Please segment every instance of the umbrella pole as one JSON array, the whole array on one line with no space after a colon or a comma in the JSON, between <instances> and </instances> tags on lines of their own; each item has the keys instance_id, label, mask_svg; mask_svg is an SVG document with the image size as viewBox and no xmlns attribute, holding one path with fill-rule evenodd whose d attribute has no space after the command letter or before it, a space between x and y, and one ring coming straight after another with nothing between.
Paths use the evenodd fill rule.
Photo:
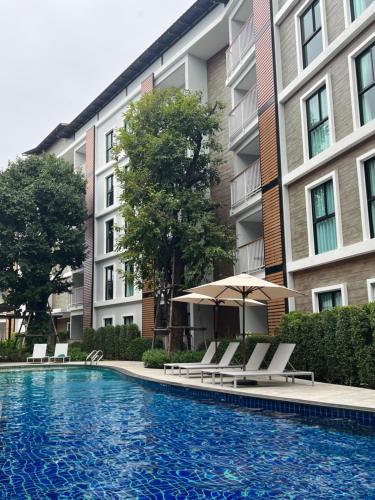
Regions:
<instances>
[{"instance_id":1,"label":"umbrella pole","mask_svg":"<svg viewBox=\"0 0 375 500\"><path fill-rule=\"evenodd\" d=\"M215 348L217 349L218 330L218 309L219 305L216 303L215 302L214 311L214 330Z\"/></svg>"},{"instance_id":2,"label":"umbrella pole","mask_svg":"<svg viewBox=\"0 0 375 500\"><path fill-rule=\"evenodd\" d=\"M242 298L243 302L242 307L242 325L243 333L242 331L243 341L243 371L245 371L246 367L246 347L245 336L246 338L245 331L245 303L246 295L244 291L242 293Z\"/></svg>"}]
</instances>

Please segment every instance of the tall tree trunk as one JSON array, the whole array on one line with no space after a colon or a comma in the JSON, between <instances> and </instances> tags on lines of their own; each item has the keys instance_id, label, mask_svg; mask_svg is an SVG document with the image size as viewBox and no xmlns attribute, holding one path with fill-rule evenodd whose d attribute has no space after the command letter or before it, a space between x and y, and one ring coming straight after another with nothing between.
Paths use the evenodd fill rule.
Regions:
<instances>
[{"instance_id":1,"label":"tall tree trunk","mask_svg":"<svg viewBox=\"0 0 375 500\"><path fill-rule=\"evenodd\" d=\"M175 297L182 294L181 286L184 282L184 266L178 253L176 252L174 260L174 266L173 281L174 287L172 295ZM172 326L187 326L187 305L183 303L174 302L172 308L172 314L171 316ZM184 328L172 328L170 351L178 351L183 349L183 340Z\"/></svg>"}]
</instances>

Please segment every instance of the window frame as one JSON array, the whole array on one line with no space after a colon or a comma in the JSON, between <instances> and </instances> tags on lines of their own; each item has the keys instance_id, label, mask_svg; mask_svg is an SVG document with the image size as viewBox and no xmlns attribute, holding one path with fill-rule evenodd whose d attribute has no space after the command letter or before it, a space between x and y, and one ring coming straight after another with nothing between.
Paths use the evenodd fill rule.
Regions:
<instances>
[{"instance_id":1,"label":"window frame","mask_svg":"<svg viewBox=\"0 0 375 500\"><path fill-rule=\"evenodd\" d=\"M123 290L124 296L125 298L129 298L134 297L135 293L134 279L133 282L132 286L133 288L133 294L131 295L127 295L126 290L127 285L127 281L125 277L124 282L124 286ZM126 273L127 272L126 265L130 263L130 261L126 261L124 264L124 273ZM134 263L133 265L133 274L134 272Z\"/></svg>"},{"instance_id":2,"label":"window frame","mask_svg":"<svg viewBox=\"0 0 375 500\"><path fill-rule=\"evenodd\" d=\"M374 302L375 300L375 278L369 278L371 279L367 279L366 284L367 282L368 300L370 302Z\"/></svg>"},{"instance_id":3,"label":"window frame","mask_svg":"<svg viewBox=\"0 0 375 500\"><path fill-rule=\"evenodd\" d=\"M359 110L359 116L360 126L363 126L375 120L375 118L366 123L363 123L363 109L361 105L362 102L360 97L373 88L375 88L375 41L371 44L370 44L361 52L355 57L355 66L357 86L357 94ZM362 55L370 50L371 55L373 79L372 82L360 91L358 86L359 82L359 65L357 64L358 60Z\"/></svg>"},{"instance_id":4,"label":"window frame","mask_svg":"<svg viewBox=\"0 0 375 500\"><path fill-rule=\"evenodd\" d=\"M370 158L364 162L363 166L365 179L366 192L367 212L369 223L369 229L370 237L371 239L375 238L375 220L373 220L372 216L372 212L370 209L370 204L374 202L375 202L375 194L371 196L369 194L369 184L370 184L367 166L368 162L372 160L372 158L375 162L375 156L371 158Z\"/></svg>"},{"instance_id":5,"label":"window frame","mask_svg":"<svg viewBox=\"0 0 375 500\"><path fill-rule=\"evenodd\" d=\"M330 292L339 291L341 292L341 306L347 306L348 304L347 283L341 283L337 284L311 289L312 295L312 300L313 312L316 313L320 312L319 294Z\"/></svg>"},{"instance_id":6,"label":"window frame","mask_svg":"<svg viewBox=\"0 0 375 500\"><path fill-rule=\"evenodd\" d=\"M349 22L348 24L353 22L360 18L364 13L371 5L371 4L364 9L364 10L359 16L355 17L354 16L353 0L345 0L346 5L347 5L346 9L348 9L347 20L348 18Z\"/></svg>"},{"instance_id":7,"label":"window frame","mask_svg":"<svg viewBox=\"0 0 375 500\"><path fill-rule=\"evenodd\" d=\"M302 44L302 36L301 18L307 10L316 0L306 0L302 6L298 10L295 15L295 31L296 39L297 55L297 59L298 73L301 73L309 68L310 69L318 60L321 54L324 52L328 45L327 30L326 7L326 0L320 0L321 25L322 35L322 52L308 65L305 68L304 66Z\"/></svg>"},{"instance_id":8,"label":"window frame","mask_svg":"<svg viewBox=\"0 0 375 500\"><path fill-rule=\"evenodd\" d=\"M102 318L102 325L103 327L108 326L115 326L114 324L115 320L114 316L107 316ZM105 325L105 321L107 320L111 320L111 325Z\"/></svg>"},{"instance_id":9,"label":"window frame","mask_svg":"<svg viewBox=\"0 0 375 500\"><path fill-rule=\"evenodd\" d=\"M107 208L114 205L114 174L112 173L105 177L105 186L106 204L106 208ZM110 192L108 189L108 180L111 179L112 179L111 183L112 185L112 189ZM111 203L108 203L108 198L110 194L111 196Z\"/></svg>"},{"instance_id":10,"label":"window frame","mask_svg":"<svg viewBox=\"0 0 375 500\"><path fill-rule=\"evenodd\" d=\"M114 130L112 129L106 133L105 136L105 155L106 163L108 163L113 160L112 152L113 148L113 138ZM111 137L110 146L108 146L108 138Z\"/></svg>"},{"instance_id":11,"label":"window frame","mask_svg":"<svg viewBox=\"0 0 375 500\"><path fill-rule=\"evenodd\" d=\"M343 247L342 225L339 188L337 171L335 170L305 186L305 197L306 207L307 223L308 241L309 257L327 254ZM319 253L320 254L315 253L315 243L312 212L312 205L311 190L328 181L332 179L333 183L334 201L336 221L336 231L337 245L336 249L331 250L327 252Z\"/></svg>"},{"instance_id":12,"label":"window frame","mask_svg":"<svg viewBox=\"0 0 375 500\"><path fill-rule=\"evenodd\" d=\"M352 114L353 124L353 131L357 130L361 128L366 127L373 128L374 124L374 120L372 120L366 124L362 125L361 123L360 110L360 103L358 93L358 86L357 71L356 58L362 54L368 47L372 46L375 42L375 33L372 33L348 55L349 77L349 81L351 97Z\"/></svg>"},{"instance_id":13,"label":"window frame","mask_svg":"<svg viewBox=\"0 0 375 500\"><path fill-rule=\"evenodd\" d=\"M134 313L130 313L132 314L126 314L122 315L122 325L125 325L124 319L127 318L133 318L131 323L129 324L133 324L135 323L134 321L134 317L135 319Z\"/></svg>"},{"instance_id":14,"label":"window frame","mask_svg":"<svg viewBox=\"0 0 375 500\"><path fill-rule=\"evenodd\" d=\"M106 266L104 266L104 300L106 301L113 300L115 297L114 277L114 264L110 264ZM111 284L112 282L112 297L108 299L108 290L107 285L111 282L107 280L107 269L110 269L108 268L112 268L111 275L112 279Z\"/></svg>"},{"instance_id":15,"label":"window frame","mask_svg":"<svg viewBox=\"0 0 375 500\"><path fill-rule=\"evenodd\" d=\"M367 152L356 159L357 165L357 172L359 192L360 202L361 217L362 227L362 236L364 241L374 239L375 235L372 238L371 234L370 221L368 205L367 190L365 170L365 163L375 157L375 148Z\"/></svg>"},{"instance_id":16,"label":"window frame","mask_svg":"<svg viewBox=\"0 0 375 500\"><path fill-rule=\"evenodd\" d=\"M115 231L114 230L114 218L110 218L110 219L105 220L104 225L105 223L105 254L113 253L114 249L115 240L114 235ZM109 251L110 244L109 246L110 241L109 238L110 233L112 236L111 241L112 247L111 251L110 249ZM111 233L108 231L110 222L112 222L112 229Z\"/></svg>"},{"instance_id":17,"label":"window frame","mask_svg":"<svg viewBox=\"0 0 375 500\"><path fill-rule=\"evenodd\" d=\"M334 217L336 221L336 213L334 212L330 214L319 217L316 216L315 210L315 206L313 202L311 202L312 210L312 218L314 238L314 245L315 255L317 255L326 252L318 252L317 237L317 228L318 224ZM332 188L333 186L333 180L330 179L310 190L310 195L312 198L314 190L322 186L324 187L325 212L328 212L327 201L327 191L326 187L329 182L332 182ZM337 233L335 238L337 239ZM336 242L337 245L337 240Z\"/></svg>"},{"instance_id":18,"label":"window frame","mask_svg":"<svg viewBox=\"0 0 375 500\"><path fill-rule=\"evenodd\" d=\"M315 6L319 4L319 11L321 11L321 7L320 0L313 0L311 3L300 16L301 43L302 58L303 68L307 68L311 64L312 60L309 64L306 60L305 48L315 37L320 32L322 32L322 25L321 12L320 15L320 25L317 29L316 26ZM308 38L304 40L305 36L304 29L303 17L309 12L307 11L311 11L312 15L313 28L313 32ZM323 32L322 34L322 49L323 47Z\"/></svg>"},{"instance_id":19,"label":"window frame","mask_svg":"<svg viewBox=\"0 0 375 500\"><path fill-rule=\"evenodd\" d=\"M300 98L300 108L302 124L302 141L304 162L316 159L327 151L334 145L336 141L334 116L333 111L333 105L331 81L329 74L326 74L305 92ZM307 113L307 101L317 93L322 87L326 87L328 113L329 135L329 146L324 150L313 157L310 157L310 146Z\"/></svg>"}]
</instances>

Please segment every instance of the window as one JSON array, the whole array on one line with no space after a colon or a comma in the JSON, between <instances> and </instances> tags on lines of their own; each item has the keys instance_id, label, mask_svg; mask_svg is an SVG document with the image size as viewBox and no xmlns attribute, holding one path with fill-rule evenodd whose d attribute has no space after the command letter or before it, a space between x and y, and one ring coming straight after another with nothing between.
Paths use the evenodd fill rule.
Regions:
<instances>
[{"instance_id":1,"label":"window","mask_svg":"<svg viewBox=\"0 0 375 500\"><path fill-rule=\"evenodd\" d=\"M375 157L368 160L364 163L365 180L366 188L366 193L368 212L369 223L370 235L371 239L375 237Z\"/></svg>"},{"instance_id":2,"label":"window","mask_svg":"<svg viewBox=\"0 0 375 500\"><path fill-rule=\"evenodd\" d=\"M373 278L367 280L368 298L369 302L375 301L375 279Z\"/></svg>"},{"instance_id":3,"label":"window","mask_svg":"<svg viewBox=\"0 0 375 500\"><path fill-rule=\"evenodd\" d=\"M322 86L319 90L306 100L306 111L308 135L309 159L324 151L330 144L330 139L329 120L327 98L327 91L326 86Z\"/></svg>"},{"instance_id":4,"label":"window","mask_svg":"<svg viewBox=\"0 0 375 500\"><path fill-rule=\"evenodd\" d=\"M302 52L303 68L305 68L323 51L323 44L321 20L320 0L316 0L309 5L309 6L302 14L300 17Z\"/></svg>"},{"instance_id":5,"label":"window","mask_svg":"<svg viewBox=\"0 0 375 500\"><path fill-rule=\"evenodd\" d=\"M105 223L106 230L106 253L112 252L114 247L114 223L113 218Z\"/></svg>"},{"instance_id":6,"label":"window","mask_svg":"<svg viewBox=\"0 0 375 500\"><path fill-rule=\"evenodd\" d=\"M358 17L372 4L374 0L350 0L351 16L353 22L357 17Z\"/></svg>"},{"instance_id":7,"label":"window","mask_svg":"<svg viewBox=\"0 0 375 500\"><path fill-rule=\"evenodd\" d=\"M106 206L108 207L114 204L114 191L113 174L106 177Z\"/></svg>"},{"instance_id":8,"label":"window","mask_svg":"<svg viewBox=\"0 0 375 500\"><path fill-rule=\"evenodd\" d=\"M104 326L112 326L113 322L113 320L110 316L109 318L104 318L103 323L104 321Z\"/></svg>"},{"instance_id":9,"label":"window","mask_svg":"<svg viewBox=\"0 0 375 500\"><path fill-rule=\"evenodd\" d=\"M342 305L342 297L341 290L329 290L331 291L322 292L317 294L319 308L319 312L326 310L334 308L332 307L337 307Z\"/></svg>"},{"instance_id":10,"label":"window","mask_svg":"<svg viewBox=\"0 0 375 500\"><path fill-rule=\"evenodd\" d=\"M311 197L313 224L315 254L319 254L337 248L336 222L335 209L333 186L333 181L330 180L322 184L311 190Z\"/></svg>"},{"instance_id":11,"label":"window","mask_svg":"<svg viewBox=\"0 0 375 500\"><path fill-rule=\"evenodd\" d=\"M112 264L111 266L105 267L105 300L112 300L113 298L113 273L114 269Z\"/></svg>"},{"instance_id":12,"label":"window","mask_svg":"<svg viewBox=\"0 0 375 500\"><path fill-rule=\"evenodd\" d=\"M360 116L361 125L364 125L375 118L375 42L356 58L356 67Z\"/></svg>"},{"instance_id":13,"label":"window","mask_svg":"<svg viewBox=\"0 0 375 500\"><path fill-rule=\"evenodd\" d=\"M126 262L124 266L125 278L125 284L124 291L125 297L129 297L134 295L134 280L132 274L133 276L134 270L134 266L131 262Z\"/></svg>"},{"instance_id":14,"label":"window","mask_svg":"<svg viewBox=\"0 0 375 500\"><path fill-rule=\"evenodd\" d=\"M113 130L112 130L106 134L106 161L107 163L113 159Z\"/></svg>"},{"instance_id":15,"label":"window","mask_svg":"<svg viewBox=\"0 0 375 500\"><path fill-rule=\"evenodd\" d=\"M132 316L123 316L123 323L124 325L128 325L133 324L134 320L134 317Z\"/></svg>"}]
</instances>

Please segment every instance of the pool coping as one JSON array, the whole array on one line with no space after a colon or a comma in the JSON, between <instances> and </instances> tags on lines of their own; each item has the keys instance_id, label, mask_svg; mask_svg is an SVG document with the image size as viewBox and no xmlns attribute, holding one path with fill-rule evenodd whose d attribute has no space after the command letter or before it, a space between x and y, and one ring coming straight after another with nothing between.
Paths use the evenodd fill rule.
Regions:
<instances>
[{"instance_id":1,"label":"pool coping","mask_svg":"<svg viewBox=\"0 0 375 500\"><path fill-rule=\"evenodd\" d=\"M200 387L186 379L181 380L161 380L151 375L140 374L134 371L129 367L114 366L109 360L95 366L95 368L112 370L139 381L144 385L166 392L194 396L213 401L227 403L246 408L261 409L275 412L327 418L340 418L375 427L375 412L373 408L326 402L316 402L298 398L261 394L257 395L246 392L240 389L233 389L225 387L205 385ZM82 362L71 362L63 364L28 364L24 363L5 366L0 364L0 370L9 369L50 369L76 367L91 367L91 365L86 365Z\"/></svg>"}]
</instances>

